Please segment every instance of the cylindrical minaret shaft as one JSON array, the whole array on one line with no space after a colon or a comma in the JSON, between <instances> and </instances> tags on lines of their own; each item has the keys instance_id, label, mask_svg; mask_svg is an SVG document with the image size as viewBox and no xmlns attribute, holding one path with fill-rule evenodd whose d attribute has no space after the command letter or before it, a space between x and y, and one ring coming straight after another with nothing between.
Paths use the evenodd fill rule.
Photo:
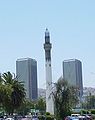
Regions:
<instances>
[{"instance_id":1,"label":"cylindrical minaret shaft","mask_svg":"<svg viewBox=\"0 0 95 120\"><path fill-rule=\"evenodd\" d=\"M48 30L49 29L46 29L45 36L45 42L44 46L45 52L45 59L46 65L45 63L46 73L46 112L51 112L49 113L54 114L54 108L52 96L52 75L51 60L51 50L52 46L50 42L50 36Z\"/></svg>"}]
</instances>

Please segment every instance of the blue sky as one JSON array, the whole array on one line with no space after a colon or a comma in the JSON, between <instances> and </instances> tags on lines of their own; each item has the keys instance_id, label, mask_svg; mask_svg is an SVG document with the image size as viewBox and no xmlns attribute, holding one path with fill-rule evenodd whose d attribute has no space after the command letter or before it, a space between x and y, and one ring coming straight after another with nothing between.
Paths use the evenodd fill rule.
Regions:
<instances>
[{"instance_id":1,"label":"blue sky","mask_svg":"<svg viewBox=\"0 0 95 120\"><path fill-rule=\"evenodd\" d=\"M30 57L37 60L38 64L38 85L41 89L45 87L45 64L43 44L44 42L44 34L46 26L49 29L51 37L52 46L52 65L53 81L56 82L58 78L62 75L62 61L66 59L76 58L82 61L82 65L83 69L82 68L83 76L83 82L84 86L86 86L95 87L95 56L94 54L95 48L95 0L0 0L0 70L2 73L8 71L15 72L15 63L18 58L29 57Z\"/></svg>"}]
</instances>

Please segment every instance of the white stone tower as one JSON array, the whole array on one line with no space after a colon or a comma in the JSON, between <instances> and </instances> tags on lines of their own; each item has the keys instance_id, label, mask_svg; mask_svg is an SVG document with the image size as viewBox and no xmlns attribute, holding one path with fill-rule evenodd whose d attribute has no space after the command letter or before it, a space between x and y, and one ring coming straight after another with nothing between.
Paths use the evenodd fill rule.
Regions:
<instances>
[{"instance_id":1,"label":"white stone tower","mask_svg":"<svg viewBox=\"0 0 95 120\"><path fill-rule=\"evenodd\" d=\"M45 42L44 46L45 52L45 61L46 75L46 112L51 112L49 113L54 114L54 106L52 96L52 75L51 60L51 52L52 44L50 42L50 37L48 29L46 29L45 34Z\"/></svg>"}]
</instances>

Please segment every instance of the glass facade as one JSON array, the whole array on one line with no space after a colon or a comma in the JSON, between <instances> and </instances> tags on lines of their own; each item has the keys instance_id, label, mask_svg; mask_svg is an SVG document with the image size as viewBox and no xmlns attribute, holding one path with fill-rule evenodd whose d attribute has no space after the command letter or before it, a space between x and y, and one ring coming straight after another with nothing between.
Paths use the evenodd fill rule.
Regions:
<instances>
[{"instance_id":1,"label":"glass facade","mask_svg":"<svg viewBox=\"0 0 95 120\"><path fill-rule=\"evenodd\" d=\"M63 76L64 80L67 80L70 85L76 86L79 90L80 92L79 91L79 96L82 97L83 93L83 89L82 74L82 66L81 61L80 61L76 59L72 59L68 60L64 60L63 63Z\"/></svg>"},{"instance_id":2,"label":"glass facade","mask_svg":"<svg viewBox=\"0 0 95 120\"><path fill-rule=\"evenodd\" d=\"M30 100L34 100L38 98L38 94L37 79L37 63L34 59L28 58L21 58L23 59L18 59L16 62L16 74L19 81L23 81L24 83L24 84L26 91L26 97L30 99Z\"/></svg>"}]
</instances>

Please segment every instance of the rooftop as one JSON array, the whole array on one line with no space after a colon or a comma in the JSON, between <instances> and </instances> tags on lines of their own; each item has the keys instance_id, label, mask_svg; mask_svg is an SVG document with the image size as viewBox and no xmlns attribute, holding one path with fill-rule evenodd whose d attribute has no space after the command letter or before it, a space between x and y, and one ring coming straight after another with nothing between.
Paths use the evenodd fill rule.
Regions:
<instances>
[{"instance_id":1,"label":"rooftop","mask_svg":"<svg viewBox=\"0 0 95 120\"><path fill-rule=\"evenodd\" d=\"M30 58L26 57L28 58L20 58L16 60L19 61L23 61L28 60L37 61L34 59Z\"/></svg>"},{"instance_id":2,"label":"rooftop","mask_svg":"<svg viewBox=\"0 0 95 120\"><path fill-rule=\"evenodd\" d=\"M63 62L67 62L74 61L81 61L77 59L66 59L68 60L64 60Z\"/></svg>"}]
</instances>

